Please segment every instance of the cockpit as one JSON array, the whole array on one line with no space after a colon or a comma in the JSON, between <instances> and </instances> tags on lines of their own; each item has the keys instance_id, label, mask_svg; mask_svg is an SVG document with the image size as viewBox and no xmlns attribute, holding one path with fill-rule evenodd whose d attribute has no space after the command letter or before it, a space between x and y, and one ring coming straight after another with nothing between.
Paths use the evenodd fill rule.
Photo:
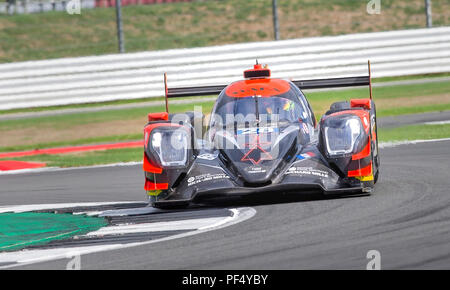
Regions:
<instances>
[{"instance_id":1,"label":"cockpit","mask_svg":"<svg viewBox=\"0 0 450 290\"><path fill-rule=\"evenodd\" d=\"M292 83L288 81L275 79L254 79L233 83L221 92L211 117L211 127L222 128L231 126L236 127L273 126L282 127L294 123L304 123L314 126L312 113L305 97L301 91Z\"/></svg>"}]
</instances>

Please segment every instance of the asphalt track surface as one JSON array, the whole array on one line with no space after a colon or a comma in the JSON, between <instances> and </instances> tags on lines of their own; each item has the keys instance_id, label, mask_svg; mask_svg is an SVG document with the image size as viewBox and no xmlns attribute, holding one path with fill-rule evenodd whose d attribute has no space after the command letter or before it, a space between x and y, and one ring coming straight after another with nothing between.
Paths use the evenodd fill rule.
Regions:
<instances>
[{"instance_id":1,"label":"asphalt track surface","mask_svg":"<svg viewBox=\"0 0 450 290\"><path fill-rule=\"evenodd\" d=\"M381 177L372 196L329 198L301 195L283 197L276 195L253 198L243 201L232 201L218 206L250 206L257 210L256 215L247 221L214 231L159 243L85 255L81 257L82 269L365 269L368 261L366 255L369 250L378 250L381 254L381 269L450 269L450 140L430 143L413 144L381 149L382 165ZM100 201L143 201L143 190L141 166L130 166L73 170L0 176L0 205ZM25 269L65 269L68 259L63 259L21 267Z\"/></svg>"}]
</instances>

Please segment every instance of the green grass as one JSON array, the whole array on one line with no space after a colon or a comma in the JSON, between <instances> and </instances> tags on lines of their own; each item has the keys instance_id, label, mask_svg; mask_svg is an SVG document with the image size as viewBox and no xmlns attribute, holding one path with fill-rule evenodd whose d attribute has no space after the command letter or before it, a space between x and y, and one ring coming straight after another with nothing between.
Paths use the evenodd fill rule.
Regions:
<instances>
[{"instance_id":1,"label":"green grass","mask_svg":"<svg viewBox=\"0 0 450 290\"><path fill-rule=\"evenodd\" d=\"M413 125L387 129L379 128L379 140L382 142L394 141L417 140L426 140L431 139L450 138L450 124L434 125L425 125Z\"/></svg>"},{"instance_id":2,"label":"green grass","mask_svg":"<svg viewBox=\"0 0 450 290\"><path fill-rule=\"evenodd\" d=\"M446 111L450 110L450 104L442 104L438 105L430 105L410 107L400 108L382 109L384 110L377 111L377 116L379 117L394 116L412 114L426 113L433 112Z\"/></svg>"},{"instance_id":3,"label":"green grass","mask_svg":"<svg viewBox=\"0 0 450 290\"><path fill-rule=\"evenodd\" d=\"M71 109L88 108L92 108L105 106L112 105L120 105L140 103L149 102L163 102L164 98L162 97L157 97L155 98L134 99L128 100L122 100L101 102L80 104L76 104L55 106L39 107L23 108L4 110L0 110L0 115L5 114L23 113L34 112L52 111L59 110ZM185 98L180 98L183 99Z\"/></svg>"},{"instance_id":4,"label":"green grass","mask_svg":"<svg viewBox=\"0 0 450 290\"><path fill-rule=\"evenodd\" d=\"M103 151L97 151L75 154L46 155L39 155L9 159L7 160L12 160L42 162L46 163L48 167L72 167L89 166L105 164L138 161L142 160L143 156L143 148L126 148L122 149L115 149Z\"/></svg>"},{"instance_id":5,"label":"green grass","mask_svg":"<svg viewBox=\"0 0 450 290\"><path fill-rule=\"evenodd\" d=\"M105 136L93 138L87 138L70 141L53 142L19 146L7 147L0 147L0 152L25 151L31 150L51 148L69 146L78 146L91 144L113 143L118 142L133 141L138 140L143 138L143 134L130 134L128 135L119 135Z\"/></svg>"},{"instance_id":6,"label":"green grass","mask_svg":"<svg viewBox=\"0 0 450 290\"><path fill-rule=\"evenodd\" d=\"M413 75L401 76L391 77L373 78L372 81L374 83L380 83L394 81L413 80L419 80L425 78L431 78L448 77L450 76L450 72L446 72L448 73L437 73L427 74Z\"/></svg>"},{"instance_id":7,"label":"green grass","mask_svg":"<svg viewBox=\"0 0 450 290\"><path fill-rule=\"evenodd\" d=\"M127 100L123 100L111 101L95 103L77 104L56 106L42 107L25 108L5 110L0 110L0 115L5 114L37 112L49 111L69 109L90 108L100 107L110 105L115 105L136 104L150 102L161 102L161 109L164 99L163 97L157 97L155 98L148 98ZM393 81L410 80L418 80L426 78L431 78L446 77L450 76L450 72L448 73L424 74L420 75L402 76L394 77L374 78L372 82L376 83L389 82ZM176 100L185 100L190 98L180 98ZM313 92L307 95L314 94ZM211 95L206 97L212 97Z\"/></svg>"},{"instance_id":8,"label":"green grass","mask_svg":"<svg viewBox=\"0 0 450 290\"><path fill-rule=\"evenodd\" d=\"M16 130L32 129L39 134L53 131L70 136L70 130L89 130L93 124L104 124L105 129L99 131L95 138L54 138L49 140L40 138L40 142L28 143L31 145L24 145L20 142L12 143L6 147L0 147L0 152L15 151L65 146L138 140L142 137L142 128L145 124L146 116L149 112L156 112L163 111L163 102L160 107L143 107L93 112L78 113L11 120L0 121L0 134L6 138ZM374 99L377 105L377 113L379 117L450 110L450 103L444 102L430 105L429 101L435 99L426 96L436 96L435 98L446 95L450 92L450 82L440 82L434 83L374 88ZM332 102L354 98L368 98L368 88L363 88L331 91L325 92L305 92L318 120L329 107ZM206 101L202 103L173 105L169 106L172 113L183 112L193 110L195 106L201 105L204 115L211 111L214 101ZM115 121L128 122L133 122L133 124L143 124L133 127L135 129L122 134L117 134L108 133L108 124ZM416 103L412 105L407 102L411 98L416 98ZM399 97L402 101L396 101ZM391 105L394 101L397 105ZM419 98L423 96L423 101Z\"/></svg>"},{"instance_id":9,"label":"green grass","mask_svg":"<svg viewBox=\"0 0 450 290\"><path fill-rule=\"evenodd\" d=\"M79 235L83 235L89 232L95 231L103 227L108 225L107 220L103 218L80 215L29 212L23 213L0 213L0 252L7 251L16 251L32 245L40 245L48 243L52 241L66 239Z\"/></svg>"},{"instance_id":10,"label":"green grass","mask_svg":"<svg viewBox=\"0 0 450 290\"><path fill-rule=\"evenodd\" d=\"M397 86L377 87L373 88L373 96L375 101L378 99L392 99L404 97L414 97L431 95L444 94L450 92L450 82L437 82L435 83L421 84L401 85ZM306 93L308 99L312 102L326 98L327 101L337 101L343 99L360 98L364 98L368 97L368 88L361 88L359 89L340 90L323 92L310 92Z\"/></svg>"},{"instance_id":11,"label":"green grass","mask_svg":"<svg viewBox=\"0 0 450 290\"><path fill-rule=\"evenodd\" d=\"M162 111L160 107L137 108L91 113L80 113L57 116L5 121L0 122L0 130L19 129L25 127L32 127L42 131L63 128L68 130L72 126L84 125L88 126L93 123L120 120L132 120L136 118L144 118L148 112ZM415 113L450 110L450 103L432 105L427 105L426 99L423 103L413 106L390 106L391 102L398 98L418 97L422 96L447 94L450 90L450 82L440 83L374 88L375 100L384 106L378 107L378 117ZM119 149L72 154L52 155L41 155L18 158L14 160L45 162L48 166L65 167L74 167L123 162L138 161L142 159L142 148L131 148L129 149ZM379 128L379 136L381 142L420 139L432 139L450 137L450 125L416 125L390 129ZM138 140L142 138L141 128L137 128L139 133L133 133L122 135L109 135L73 140L51 142L29 145L22 145L0 148L0 152L15 151L88 144ZM316 113L316 117L320 118L321 114L317 112L325 110L332 102L345 99L367 97L368 92L366 88L323 92L314 92L306 93ZM171 105L171 112L184 112L192 109L199 104ZM214 102L204 102L202 111L207 114L211 109ZM7 136L8 131L4 131L3 136Z\"/></svg>"},{"instance_id":12,"label":"green grass","mask_svg":"<svg viewBox=\"0 0 450 290\"><path fill-rule=\"evenodd\" d=\"M254 41L265 41L273 39L271 0L209 0L183 3L152 5L126 6L122 8L126 52L205 46ZM82 9L81 15L70 15L64 12L51 12L26 15L0 15L0 62L6 62L117 53L115 8ZM287 39L316 36L425 27L424 0L382 0L382 15L369 15L366 11L367 1L357 0L284 0L279 2L280 33L282 39ZM446 0L434 0L433 5L433 16L435 26L450 25L449 9L450 3ZM335 22L337 13L350 21Z\"/></svg>"},{"instance_id":13,"label":"green grass","mask_svg":"<svg viewBox=\"0 0 450 290\"><path fill-rule=\"evenodd\" d=\"M91 123L95 123L119 120L127 120L146 117L148 113L155 112L160 112L165 110L161 104L161 107L149 107L133 108L118 110L111 110L96 112L87 112L52 116L48 116L11 120L5 120L0 123L0 130L7 128L8 130L17 128L32 127L40 128L45 127L57 129L60 128L68 128L79 125L85 125ZM182 104L178 105L170 105L170 112L173 113L191 111L200 104ZM209 113L208 109L212 109L213 101L208 101L201 104L206 110L204 111Z\"/></svg>"},{"instance_id":14,"label":"green grass","mask_svg":"<svg viewBox=\"0 0 450 290\"><path fill-rule=\"evenodd\" d=\"M97 151L75 154L47 155L39 155L17 158L12 159L14 160L24 161L45 162L50 167L72 167L89 166L125 162L142 161L143 148L126 148L124 149L116 149L104 151ZM379 128L379 138L380 142L428 139L450 138L450 124L445 124L443 125L414 125L388 129Z\"/></svg>"},{"instance_id":15,"label":"green grass","mask_svg":"<svg viewBox=\"0 0 450 290\"><path fill-rule=\"evenodd\" d=\"M151 107L133 108L118 110L111 110L96 112L77 113L54 116L50 116L12 120L5 120L0 123L0 129L12 129L24 127L31 127L68 128L77 125L110 121L115 120L126 120L133 119L145 116L151 112L158 112L163 111L163 103L160 107ZM442 94L450 92L450 82L438 82L440 83L423 84L374 88L373 91L375 101L379 99L393 99L403 97L413 97ZM368 97L368 89L363 88L361 89L355 89L321 92L307 92L306 94L313 107L317 104L325 103L330 104L335 101L346 100L353 98L363 98ZM202 105L204 114L209 113L214 103L212 100L207 102L194 104L170 105L171 112L183 112L193 110L194 106ZM381 115L386 116L391 115L412 113L422 109L407 108L403 109L398 112L392 109L381 109L377 112ZM431 106L429 109L425 108L421 111L437 110ZM448 109L447 105L436 109Z\"/></svg>"}]
</instances>

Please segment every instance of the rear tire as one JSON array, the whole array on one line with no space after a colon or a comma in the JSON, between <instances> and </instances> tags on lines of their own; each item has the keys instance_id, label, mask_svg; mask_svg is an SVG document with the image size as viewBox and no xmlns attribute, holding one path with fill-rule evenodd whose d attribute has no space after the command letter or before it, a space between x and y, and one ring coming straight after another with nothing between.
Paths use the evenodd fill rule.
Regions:
<instances>
[{"instance_id":1,"label":"rear tire","mask_svg":"<svg viewBox=\"0 0 450 290\"><path fill-rule=\"evenodd\" d=\"M377 125L376 108L375 104L372 100L371 103L371 107L372 105L371 113L374 117L375 133L376 137L376 141L373 149L376 149L376 154L373 158L372 162L373 162L374 182L374 184L376 184L378 180L379 176L379 172L380 160L378 142L378 133L377 131L378 127ZM374 137L372 136L371 136L372 138Z\"/></svg>"}]
</instances>

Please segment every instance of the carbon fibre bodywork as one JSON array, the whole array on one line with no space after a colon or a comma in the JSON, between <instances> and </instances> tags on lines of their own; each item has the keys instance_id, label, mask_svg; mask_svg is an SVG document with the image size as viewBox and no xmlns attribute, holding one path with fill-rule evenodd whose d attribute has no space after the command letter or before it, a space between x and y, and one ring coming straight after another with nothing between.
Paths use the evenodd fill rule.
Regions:
<instances>
[{"instance_id":1,"label":"carbon fibre bodywork","mask_svg":"<svg viewBox=\"0 0 450 290\"><path fill-rule=\"evenodd\" d=\"M321 192L327 194L360 193L364 190L364 184L358 180L351 182L346 178L341 178L329 165L318 150L316 146L312 145L299 152L299 154L289 158L290 159L284 167L274 174L270 181L263 184L250 184L229 170L226 165L219 156L217 151L200 150L198 156L189 171L175 190L167 192L158 198L152 200L153 205L160 206L169 203L173 204L178 203L187 203L194 202L197 198L219 197L227 195L243 195L268 192L295 192L302 193ZM259 173L262 167L252 165L248 165L248 172L256 169ZM308 152L313 156L307 157L310 154L300 152ZM209 156L204 160L202 156Z\"/></svg>"},{"instance_id":2,"label":"carbon fibre bodywork","mask_svg":"<svg viewBox=\"0 0 450 290\"><path fill-rule=\"evenodd\" d=\"M294 82L267 78L267 72L265 77L241 81L223 87L213 110L207 134L201 135L197 132L193 113L183 116L149 114L150 123L144 128L145 136L144 168L146 180L145 187L151 204L156 207L167 207L185 205L210 198L234 195L285 192L305 193L318 192L326 194L348 194L371 192L377 179L379 163L375 105L371 99L361 99L333 104L317 124L309 103L297 84L306 82ZM190 135L178 134L176 143L189 144L189 148L184 150L163 141L164 130L174 132L182 129ZM235 116L255 114L255 120L224 121L227 113ZM193 94L196 88L176 89L176 95ZM180 164L168 165L167 161L184 160ZM358 86L362 82L360 77L353 79ZM326 85L335 84L332 80L326 80ZM173 140L174 133L170 133L167 138ZM255 65L252 76L259 71Z\"/></svg>"}]
</instances>

